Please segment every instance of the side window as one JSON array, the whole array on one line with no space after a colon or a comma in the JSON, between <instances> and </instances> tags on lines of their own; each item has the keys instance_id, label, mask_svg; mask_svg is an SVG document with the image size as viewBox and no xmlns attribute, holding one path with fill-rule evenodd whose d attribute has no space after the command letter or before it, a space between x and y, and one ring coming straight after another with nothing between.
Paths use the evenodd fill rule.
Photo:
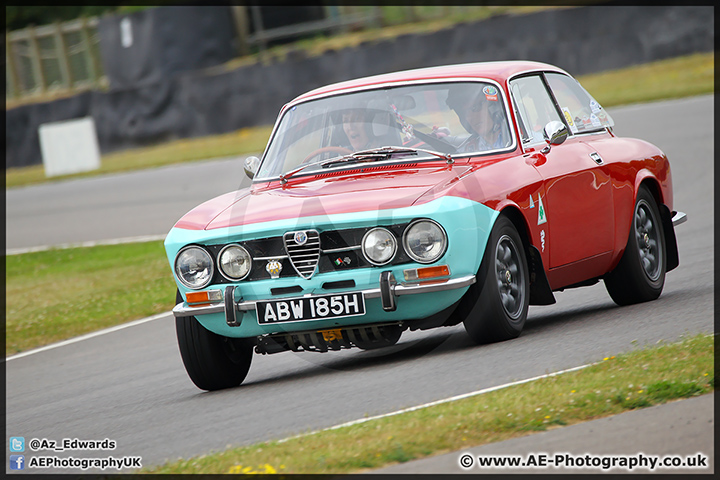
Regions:
<instances>
[{"instance_id":1,"label":"side window","mask_svg":"<svg viewBox=\"0 0 720 480\"><path fill-rule=\"evenodd\" d=\"M588 92L574 79L566 75L555 73L546 73L546 77L570 129L573 134L595 131L608 127L614 126L614 122L610 116Z\"/></svg>"},{"instance_id":2,"label":"side window","mask_svg":"<svg viewBox=\"0 0 720 480\"><path fill-rule=\"evenodd\" d=\"M519 116L520 129L524 144L544 143L543 130L549 121L562 121L540 76L530 76L516 79L510 82L510 88L516 111Z\"/></svg>"}]
</instances>

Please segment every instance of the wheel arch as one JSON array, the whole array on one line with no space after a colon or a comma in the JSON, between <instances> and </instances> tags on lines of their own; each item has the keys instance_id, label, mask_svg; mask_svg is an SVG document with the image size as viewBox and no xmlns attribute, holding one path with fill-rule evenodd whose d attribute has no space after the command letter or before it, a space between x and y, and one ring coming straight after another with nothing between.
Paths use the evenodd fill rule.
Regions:
<instances>
[{"instance_id":1,"label":"wheel arch","mask_svg":"<svg viewBox=\"0 0 720 480\"><path fill-rule=\"evenodd\" d=\"M640 188L646 188L654 198L662 219L663 233L665 239L666 261L666 272L675 269L679 264L679 254L676 237L672 223L672 213L669 208L665 203L662 189L659 181L653 175L647 175L640 179L635 191L634 202L637 202L638 193Z\"/></svg>"},{"instance_id":2,"label":"wheel arch","mask_svg":"<svg viewBox=\"0 0 720 480\"><path fill-rule=\"evenodd\" d=\"M546 274L541 255L538 249L532 244L529 227L525 218L518 207L514 205L506 205L500 212L501 215L505 215L513 224L521 238L528 263L530 291L530 295L529 300L531 305L550 305L556 302Z\"/></svg>"},{"instance_id":3,"label":"wheel arch","mask_svg":"<svg viewBox=\"0 0 720 480\"><path fill-rule=\"evenodd\" d=\"M643 187L647 188L653 196L658 206L664 205L663 194L660 183L653 175L647 172L643 175L639 175L636 181L636 185L634 195L634 201L637 201L638 191Z\"/></svg>"}]
</instances>

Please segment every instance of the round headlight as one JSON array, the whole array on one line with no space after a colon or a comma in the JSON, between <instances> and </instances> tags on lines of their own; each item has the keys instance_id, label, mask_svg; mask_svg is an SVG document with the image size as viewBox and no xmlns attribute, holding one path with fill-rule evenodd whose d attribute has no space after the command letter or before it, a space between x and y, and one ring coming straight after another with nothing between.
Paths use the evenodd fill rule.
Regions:
<instances>
[{"instance_id":1,"label":"round headlight","mask_svg":"<svg viewBox=\"0 0 720 480\"><path fill-rule=\"evenodd\" d=\"M384 265L391 261L395 256L397 249L397 242L395 236L388 230L384 228L373 228L366 233L362 241L362 250L364 255L369 262L375 265Z\"/></svg>"},{"instance_id":2,"label":"round headlight","mask_svg":"<svg viewBox=\"0 0 720 480\"><path fill-rule=\"evenodd\" d=\"M226 246L222 249L218 257L218 264L221 274L229 280L236 281L244 279L249 274L252 264L252 258L245 248L239 245L234 244Z\"/></svg>"},{"instance_id":3,"label":"round headlight","mask_svg":"<svg viewBox=\"0 0 720 480\"><path fill-rule=\"evenodd\" d=\"M212 281L213 275L213 263L210 254L202 248L194 246L190 246L180 251L175 260L175 272L179 280L186 286L192 289L199 289L205 287Z\"/></svg>"},{"instance_id":4,"label":"round headlight","mask_svg":"<svg viewBox=\"0 0 720 480\"><path fill-rule=\"evenodd\" d=\"M445 252L447 245L447 238L445 233L441 226L435 222L430 220L418 220L410 225L406 230L403 237L403 245L406 252L412 259L419 263L431 263L439 259Z\"/></svg>"}]
</instances>

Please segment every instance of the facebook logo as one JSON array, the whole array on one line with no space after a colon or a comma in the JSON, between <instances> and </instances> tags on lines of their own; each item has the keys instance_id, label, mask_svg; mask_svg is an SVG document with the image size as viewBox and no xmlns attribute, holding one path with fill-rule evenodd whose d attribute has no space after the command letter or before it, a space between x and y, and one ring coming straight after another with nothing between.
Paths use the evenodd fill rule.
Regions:
<instances>
[{"instance_id":1,"label":"facebook logo","mask_svg":"<svg viewBox=\"0 0 720 480\"><path fill-rule=\"evenodd\" d=\"M25 461L24 459L24 455L10 455L10 469L13 470L23 470Z\"/></svg>"},{"instance_id":2,"label":"facebook logo","mask_svg":"<svg viewBox=\"0 0 720 480\"><path fill-rule=\"evenodd\" d=\"M24 437L10 437L10 451L13 452L24 452L25 446L25 442Z\"/></svg>"}]
</instances>

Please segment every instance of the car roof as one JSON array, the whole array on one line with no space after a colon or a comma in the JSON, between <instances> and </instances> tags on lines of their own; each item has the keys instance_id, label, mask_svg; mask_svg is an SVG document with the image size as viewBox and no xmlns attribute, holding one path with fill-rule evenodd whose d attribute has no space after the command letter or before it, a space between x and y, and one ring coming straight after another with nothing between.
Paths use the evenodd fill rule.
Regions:
<instances>
[{"instance_id":1,"label":"car roof","mask_svg":"<svg viewBox=\"0 0 720 480\"><path fill-rule=\"evenodd\" d=\"M292 103L341 91L392 83L399 83L428 80L445 80L455 78L485 78L503 84L508 78L521 73L533 71L555 71L567 74L568 73L558 67L545 63L530 61L494 61L492 62L481 62L429 67L395 72L359 78L332 84L318 88L303 94L295 98Z\"/></svg>"}]
</instances>

